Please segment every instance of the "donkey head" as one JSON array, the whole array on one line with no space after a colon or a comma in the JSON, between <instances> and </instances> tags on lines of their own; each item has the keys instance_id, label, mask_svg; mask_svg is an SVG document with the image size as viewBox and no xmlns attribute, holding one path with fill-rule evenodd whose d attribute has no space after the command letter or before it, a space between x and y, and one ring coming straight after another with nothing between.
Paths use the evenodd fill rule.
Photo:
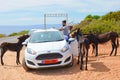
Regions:
<instances>
[{"instance_id":1,"label":"donkey head","mask_svg":"<svg viewBox=\"0 0 120 80\"><path fill-rule=\"evenodd\" d=\"M22 36L21 36L17 38L20 42L24 42L29 36L30 35L24 35Z\"/></svg>"}]
</instances>

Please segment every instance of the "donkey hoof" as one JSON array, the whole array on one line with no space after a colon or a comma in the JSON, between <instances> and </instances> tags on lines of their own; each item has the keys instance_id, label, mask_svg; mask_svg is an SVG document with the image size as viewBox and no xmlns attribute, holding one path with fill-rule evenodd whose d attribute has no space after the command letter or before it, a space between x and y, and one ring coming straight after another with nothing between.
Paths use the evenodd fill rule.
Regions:
<instances>
[{"instance_id":1,"label":"donkey hoof","mask_svg":"<svg viewBox=\"0 0 120 80\"><path fill-rule=\"evenodd\" d=\"M98 55L95 55L96 58Z\"/></svg>"},{"instance_id":2,"label":"donkey hoof","mask_svg":"<svg viewBox=\"0 0 120 80\"><path fill-rule=\"evenodd\" d=\"M108 55L111 56L111 55L112 54Z\"/></svg>"},{"instance_id":3,"label":"donkey hoof","mask_svg":"<svg viewBox=\"0 0 120 80\"><path fill-rule=\"evenodd\" d=\"M17 62L16 64L18 65L20 63Z\"/></svg>"},{"instance_id":4,"label":"donkey hoof","mask_svg":"<svg viewBox=\"0 0 120 80\"><path fill-rule=\"evenodd\" d=\"M4 64L5 63L1 63L2 67Z\"/></svg>"},{"instance_id":5,"label":"donkey hoof","mask_svg":"<svg viewBox=\"0 0 120 80\"><path fill-rule=\"evenodd\" d=\"M112 54L109 55L112 56ZM114 54L114 56L115 56L115 55Z\"/></svg>"},{"instance_id":6,"label":"donkey hoof","mask_svg":"<svg viewBox=\"0 0 120 80\"><path fill-rule=\"evenodd\" d=\"M20 60L19 62L18 60L18 64L21 64Z\"/></svg>"},{"instance_id":7,"label":"donkey hoof","mask_svg":"<svg viewBox=\"0 0 120 80\"><path fill-rule=\"evenodd\" d=\"M87 68L84 70L89 70Z\"/></svg>"},{"instance_id":8,"label":"donkey hoof","mask_svg":"<svg viewBox=\"0 0 120 80\"><path fill-rule=\"evenodd\" d=\"M82 68L79 69L82 70Z\"/></svg>"}]
</instances>

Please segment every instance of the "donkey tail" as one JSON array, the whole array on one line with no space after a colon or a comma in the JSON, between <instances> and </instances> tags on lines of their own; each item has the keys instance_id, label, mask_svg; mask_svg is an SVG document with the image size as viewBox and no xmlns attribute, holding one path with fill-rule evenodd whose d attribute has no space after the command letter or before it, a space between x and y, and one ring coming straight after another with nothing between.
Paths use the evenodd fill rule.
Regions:
<instances>
[{"instance_id":1,"label":"donkey tail","mask_svg":"<svg viewBox=\"0 0 120 80\"><path fill-rule=\"evenodd\" d=\"M119 47L119 38L117 38L117 47Z\"/></svg>"}]
</instances>

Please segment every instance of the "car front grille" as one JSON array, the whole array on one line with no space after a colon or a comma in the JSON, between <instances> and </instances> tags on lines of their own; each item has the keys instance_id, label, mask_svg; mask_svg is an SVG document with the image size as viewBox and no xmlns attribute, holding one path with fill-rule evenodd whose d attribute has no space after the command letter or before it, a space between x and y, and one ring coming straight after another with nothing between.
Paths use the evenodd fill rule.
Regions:
<instances>
[{"instance_id":1,"label":"car front grille","mask_svg":"<svg viewBox=\"0 0 120 80\"><path fill-rule=\"evenodd\" d=\"M37 56L36 59L36 60L40 60L53 59L62 58L63 56L61 54L57 53L48 53L46 54L42 54Z\"/></svg>"},{"instance_id":2,"label":"car front grille","mask_svg":"<svg viewBox=\"0 0 120 80\"><path fill-rule=\"evenodd\" d=\"M58 61L60 62L48 64L38 63L39 66L42 66L53 65L61 64L61 61Z\"/></svg>"}]
</instances>

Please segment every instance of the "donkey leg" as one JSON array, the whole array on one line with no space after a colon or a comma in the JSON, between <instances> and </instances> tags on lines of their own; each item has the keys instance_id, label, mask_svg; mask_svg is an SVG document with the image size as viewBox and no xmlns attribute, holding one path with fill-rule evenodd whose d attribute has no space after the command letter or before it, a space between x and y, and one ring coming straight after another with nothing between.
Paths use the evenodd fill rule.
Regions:
<instances>
[{"instance_id":1,"label":"donkey leg","mask_svg":"<svg viewBox=\"0 0 120 80\"><path fill-rule=\"evenodd\" d=\"M95 46L96 45L92 44L92 49L93 47L92 54L95 53Z\"/></svg>"},{"instance_id":2,"label":"donkey leg","mask_svg":"<svg viewBox=\"0 0 120 80\"><path fill-rule=\"evenodd\" d=\"M3 58L4 55L7 50L6 50L2 48L1 51L1 64L4 65Z\"/></svg>"},{"instance_id":3,"label":"donkey leg","mask_svg":"<svg viewBox=\"0 0 120 80\"><path fill-rule=\"evenodd\" d=\"M4 65L3 58L4 52L3 54L1 50L1 64Z\"/></svg>"},{"instance_id":4,"label":"donkey leg","mask_svg":"<svg viewBox=\"0 0 120 80\"><path fill-rule=\"evenodd\" d=\"M116 56L117 52L117 45L115 43L115 52L114 56Z\"/></svg>"},{"instance_id":5,"label":"donkey leg","mask_svg":"<svg viewBox=\"0 0 120 80\"><path fill-rule=\"evenodd\" d=\"M83 58L85 55L85 49L83 49L83 53L82 51L83 54Z\"/></svg>"},{"instance_id":6,"label":"donkey leg","mask_svg":"<svg viewBox=\"0 0 120 80\"><path fill-rule=\"evenodd\" d=\"M78 57L77 65L78 64L80 63L80 59L81 55L80 56L81 52L80 50Z\"/></svg>"},{"instance_id":7,"label":"donkey leg","mask_svg":"<svg viewBox=\"0 0 120 80\"><path fill-rule=\"evenodd\" d=\"M86 50L86 65L85 70L89 70L87 69L88 57L88 47Z\"/></svg>"},{"instance_id":8,"label":"donkey leg","mask_svg":"<svg viewBox=\"0 0 120 80\"><path fill-rule=\"evenodd\" d=\"M78 55L77 65L78 63L79 65L79 62L80 56ZM79 54L80 54L80 53L79 52Z\"/></svg>"},{"instance_id":9,"label":"donkey leg","mask_svg":"<svg viewBox=\"0 0 120 80\"><path fill-rule=\"evenodd\" d=\"M82 70L83 64L83 56L81 52L80 58L81 62L80 60L80 70Z\"/></svg>"},{"instance_id":10,"label":"donkey leg","mask_svg":"<svg viewBox=\"0 0 120 80\"><path fill-rule=\"evenodd\" d=\"M114 46L112 43L112 50L110 54L110 56L111 56L113 52L115 47Z\"/></svg>"},{"instance_id":11,"label":"donkey leg","mask_svg":"<svg viewBox=\"0 0 120 80\"><path fill-rule=\"evenodd\" d=\"M98 43L96 46L96 55L94 56L98 56Z\"/></svg>"},{"instance_id":12,"label":"donkey leg","mask_svg":"<svg viewBox=\"0 0 120 80\"><path fill-rule=\"evenodd\" d=\"M81 45L80 43L79 50L78 59L77 64L79 64L80 59L81 49Z\"/></svg>"},{"instance_id":13,"label":"donkey leg","mask_svg":"<svg viewBox=\"0 0 120 80\"><path fill-rule=\"evenodd\" d=\"M80 50L79 49L78 60L77 60L77 64L79 64L79 59L80 59ZM80 49L80 48L79 48Z\"/></svg>"},{"instance_id":14,"label":"donkey leg","mask_svg":"<svg viewBox=\"0 0 120 80\"><path fill-rule=\"evenodd\" d=\"M84 46L82 45L81 51L82 50L80 54L80 69L81 71L83 66L83 62L84 50Z\"/></svg>"},{"instance_id":15,"label":"donkey leg","mask_svg":"<svg viewBox=\"0 0 120 80\"><path fill-rule=\"evenodd\" d=\"M17 66L19 64L21 64L19 60L20 55L20 51L17 51L16 62Z\"/></svg>"}]
</instances>

